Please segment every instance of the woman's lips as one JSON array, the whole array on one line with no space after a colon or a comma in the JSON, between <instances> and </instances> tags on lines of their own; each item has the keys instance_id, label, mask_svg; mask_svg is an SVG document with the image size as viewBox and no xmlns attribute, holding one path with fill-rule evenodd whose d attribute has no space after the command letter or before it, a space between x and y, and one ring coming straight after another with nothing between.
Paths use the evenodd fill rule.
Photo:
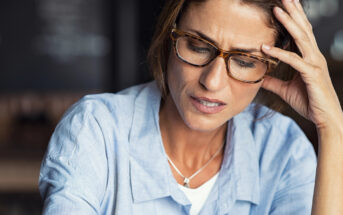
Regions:
<instances>
[{"instance_id":1,"label":"woman's lips","mask_svg":"<svg viewBox=\"0 0 343 215\"><path fill-rule=\"evenodd\" d=\"M196 97L190 96L191 102L198 111L207 114L214 114L219 112L223 110L224 109L226 104L223 102L219 100L207 99L209 98L201 97Z\"/></svg>"}]
</instances>

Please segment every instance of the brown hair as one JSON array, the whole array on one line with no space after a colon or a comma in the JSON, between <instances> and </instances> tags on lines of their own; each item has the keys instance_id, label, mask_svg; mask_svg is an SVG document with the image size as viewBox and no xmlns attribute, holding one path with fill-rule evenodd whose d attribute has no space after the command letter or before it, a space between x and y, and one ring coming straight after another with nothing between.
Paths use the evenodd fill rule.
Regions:
<instances>
[{"instance_id":1,"label":"brown hair","mask_svg":"<svg viewBox=\"0 0 343 215\"><path fill-rule=\"evenodd\" d=\"M154 78L155 79L164 99L169 93L167 85L166 74L168 59L171 49L170 32L174 26L173 26L192 3L201 3L207 0L166 0L166 2L159 17L153 38L148 53L148 60L150 68ZM283 5L281 0L240 0L242 3L256 6L261 9L266 14L268 25L276 30L277 34L275 46L284 48L284 49L295 52L299 54L299 51L293 39L279 21L275 17L272 12L274 7L277 6L284 9ZM275 110L281 111L284 105L281 99L269 92L261 88L261 89L255 99L256 103L265 105ZM275 77L285 80L290 80L295 77L296 74L290 66L280 63L271 74ZM300 0L301 4L304 1Z\"/></svg>"}]
</instances>

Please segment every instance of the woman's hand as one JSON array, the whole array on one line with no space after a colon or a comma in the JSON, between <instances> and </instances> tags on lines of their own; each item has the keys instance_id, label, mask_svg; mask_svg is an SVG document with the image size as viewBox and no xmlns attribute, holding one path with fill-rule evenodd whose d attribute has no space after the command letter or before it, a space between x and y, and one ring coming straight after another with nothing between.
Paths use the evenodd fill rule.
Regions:
<instances>
[{"instance_id":1,"label":"woman's hand","mask_svg":"<svg viewBox=\"0 0 343 215\"><path fill-rule=\"evenodd\" d=\"M287 82L268 76L265 79L262 86L266 89L277 94L289 104L300 114L311 121L316 125L318 133L319 146L318 162L315 189L312 211L312 215L323 214L343 214L343 113L337 96L331 81L326 61L318 47L310 24L299 1L295 0L282 0L288 14L279 8L274 9L275 14L278 19L285 27L294 39L302 56L274 47L263 46L263 50L266 54L276 58L292 67L299 72L296 78Z\"/></svg>"},{"instance_id":2,"label":"woman's hand","mask_svg":"<svg viewBox=\"0 0 343 215\"><path fill-rule=\"evenodd\" d=\"M295 53L287 51L274 47L270 47L263 45L262 49L266 54L278 59L283 62L290 65L300 73L296 78L287 82L268 76L265 79L262 86L266 89L273 92L278 95L290 105L295 110L301 115L314 123L318 129L325 128L333 125L338 126L343 125L343 113L337 96L331 81L326 61L318 47L313 33L311 24L308 20L300 3L296 0L283 0L283 3L288 13L277 7L274 10L275 15L278 19L285 27L294 39L300 51L302 56L300 56Z\"/></svg>"}]
</instances>

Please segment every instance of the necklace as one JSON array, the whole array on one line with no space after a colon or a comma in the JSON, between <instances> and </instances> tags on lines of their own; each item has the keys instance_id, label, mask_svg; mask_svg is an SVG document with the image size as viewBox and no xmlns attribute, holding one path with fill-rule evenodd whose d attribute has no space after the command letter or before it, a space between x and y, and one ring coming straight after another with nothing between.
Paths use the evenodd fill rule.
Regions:
<instances>
[{"instance_id":1,"label":"necklace","mask_svg":"<svg viewBox=\"0 0 343 215\"><path fill-rule=\"evenodd\" d=\"M188 188L191 186L189 184L191 179L192 179L197 175L204 169L208 166L208 165L219 153L223 147L225 142L221 145L221 146L213 155L206 163L193 174L189 177L185 177L178 169L176 166L172 161L166 153L166 155L168 160L177 173L185 180L183 182L185 183L182 185Z\"/></svg>"}]
</instances>

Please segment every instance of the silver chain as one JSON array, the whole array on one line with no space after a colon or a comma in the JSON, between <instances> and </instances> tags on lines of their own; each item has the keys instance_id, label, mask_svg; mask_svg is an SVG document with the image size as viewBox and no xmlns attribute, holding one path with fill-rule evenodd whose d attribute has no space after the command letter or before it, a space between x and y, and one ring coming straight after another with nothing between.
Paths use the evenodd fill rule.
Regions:
<instances>
[{"instance_id":1,"label":"silver chain","mask_svg":"<svg viewBox=\"0 0 343 215\"><path fill-rule=\"evenodd\" d=\"M208 165L219 153L223 147L225 143L225 141L221 146L207 162L193 174L189 177L185 177L178 169L174 163L172 161L166 153L166 155L168 160L177 173L184 179L184 184L182 185L189 188L190 186L189 184L191 179L192 179L201 172L204 168L208 166Z\"/></svg>"}]
</instances>

